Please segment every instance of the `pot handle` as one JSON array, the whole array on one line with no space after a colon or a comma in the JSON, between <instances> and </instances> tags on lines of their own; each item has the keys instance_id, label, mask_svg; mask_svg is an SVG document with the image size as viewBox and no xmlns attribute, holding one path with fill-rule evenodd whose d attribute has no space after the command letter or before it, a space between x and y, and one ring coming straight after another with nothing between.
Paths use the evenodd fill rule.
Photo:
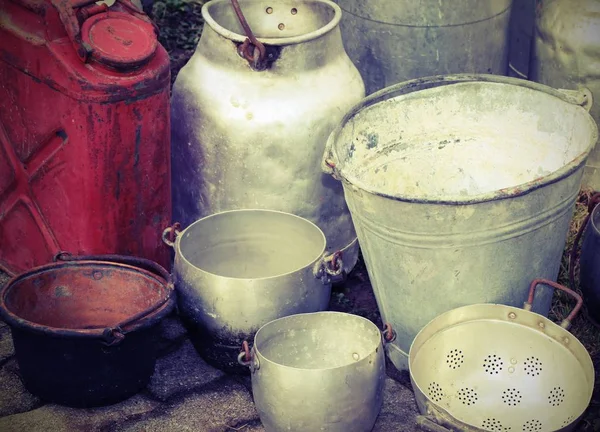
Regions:
<instances>
[{"instance_id":1,"label":"pot handle","mask_svg":"<svg viewBox=\"0 0 600 432\"><path fill-rule=\"evenodd\" d=\"M105 261L128 265L146 270L161 277L168 282L170 288L172 288L171 277L167 270L157 263L153 261L139 257L112 254L98 255L84 255L76 256L69 252L65 251L59 251L53 258L53 262L64 261L64 262L73 261Z\"/></svg>"},{"instance_id":2,"label":"pot handle","mask_svg":"<svg viewBox=\"0 0 600 432\"><path fill-rule=\"evenodd\" d=\"M569 260L569 282L572 289L576 289L575 274L575 263L577 259L577 250L578 250L581 238L591 218L592 213L597 205L600 204L600 192L594 194L589 198L588 205L588 213L582 223L577 233L570 253Z\"/></svg>"},{"instance_id":3,"label":"pot handle","mask_svg":"<svg viewBox=\"0 0 600 432\"><path fill-rule=\"evenodd\" d=\"M576 317L583 305L583 300L581 296L574 291L555 282L545 279L536 279L531 282L528 299L524 304L523 310L531 311L536 287L541 284L548 285L555 289L558 289L568 294L576 299L577 303L576 305L569 315L561 322L560 326L565 329L569 328L573 319Z\"/></svg>"},{"instance_id":4,"label":"pot handle","mask_svg":"<svg viewBox=\"0 0 600 432\"><path fill-rule=\"evenodd\" d=\"M396 339L397 335L395 331L389 323L385 323L384 326L382 333L383 343L385 346L389 343L391 343Z\"/></svg>"},{"instance_id":5,"label":"pot handle","mask_svg":"<svg viewBox=\"0 0 600 432\"><path fill-rule=\"evenodd\" d=\"M582 106L586 111L590 112L593 104L593 94L588 88L584 87L580 87L576 90L564 89L556 89L566 97L567 101L573 104Z\"/></svg>"},{"instance_id":6,"label":"pot handle","mask_svg":"<svg viewBox=\"0 0 600 432\"><path fill-rule=\"evenodd\" d=\"M243 341L242 346L242 351L238 354L237 359L239 364L246 367L250 368L251 372L254 372L259 369L259 361L254 352L254 348L250 348L247 341Z\"/></svg>"},{"instance_id":7,"label":"pot handle","mask_svg":"<svg viewBox=\"0 0 600 432\"><path fill-rule=\"evenodd\" d=\"M342 251L339 250L330 255L325 255L317 262L313 271L315 278L320 279L324 285L328 285L333 281L341 281L346 277L344 270L342 257L343 255Z\"/></svg>"},{"instance_id":8,"label":"pot handle","mask_svg":"<svg viewBox=\"0 0 600 432\"><path fill-rule=\"evenodd\" d=\"M175 240L181 233L180 229L181 227L180 222L175 222L173 225L164 229L162 235L162 239L164 243L174 249Z\"/></svg>"},{"instance_id":9,"label":"pot handle","mask_svg":"<svg viewBox=\"0 0 600 432\"><path fill-rule=\"evenodd\" d=\"M445 427L438 424L433 421L429 416L419 415L416 419L416 423L419 428L427 432L450 432L450 430Z\"/></svg>"},{"instance_id":10,"label":"pot handle","mask_svg":"<svg viewBox=\"0 0 600 432\"><path fill-rule=\"evenodd\" d=\"M335 140L337 136L337 129L332 131L328 137L325 148L321 163L321 168L324 173L330 175L336 179L336 180L340 180L339 176L337 176L336 171L337 158L333 146Z\"/></svg>"}]
</instances>

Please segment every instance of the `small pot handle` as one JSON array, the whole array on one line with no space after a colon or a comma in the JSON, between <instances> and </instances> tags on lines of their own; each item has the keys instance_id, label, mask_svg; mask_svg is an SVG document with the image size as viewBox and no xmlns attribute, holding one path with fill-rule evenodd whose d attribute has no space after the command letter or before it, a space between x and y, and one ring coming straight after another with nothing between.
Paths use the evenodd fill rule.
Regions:
<instances>
[{"instance_id":1,"label":"small pot handle","mask_svg":"<svg viewBox=\"0 0 600 432\"><path fill-rule=\"evenodd\" d=\"M570 253L569 260L569 282L572 289L576 289L575 272L575 263L577 259L577 252L580 242L582 236L591 218L593 212L596 206L600 204L600 192L594 194L589 198L588 207L588 213L582 223L577 233Z\"/></svg>"},{"instance_id":2,"label":"small pot handle","mask_svg":"<svg viewBox=\"0 0 600 432\"><path fill-rule=\"evenodd\" d=\"M587 87L581 87L576 90L564 89L556 89L561 93L566 96L567 100L571 103L582 106L586 111L590 112L593 104L593 94Z\"/></svg>"},{"instance_id":3,"label":"small pot handle","mask_svg":"<svg viewBox=\"0 0 600 432\"><path fill-rule=\"evenodd\" d=\"M524 304L523 310L531 311L536 287L541 284L547 285L555 289L558 289L568 294L576 299L577 303L576 305L569 315L561 322L560 326L565 329L569 328L573 319L576 317L583 305L583 300L581 296L574 291L555 282L545 279L536 279L531 283L530 287L528 299Z\"/></svg>"},{"instance_id":4,"label":"small pot handle","mask_svg":"<svg viewBox=\"0 0 600 432\"><path fill-rule=\"evenodd\" d=\"M336 169L337 160L333 146L337 135L336 131L332 131L328 137L325 147L324 153L322 158L321 167L322 171L326 174L329 174L337 180L340 180L336 173Z\"/></svg>"},{"instance_id":5,"label":"small pot handle","mask_svg":"<svg viewBox=\"0 0 600 432\"><path fill-rule=\"evenodd\" d=\"M342 251L339 250L330 255L325 255L317 262L313 271L314 276L322 281L323 285L327 285L334 281L340 281L345 278L344 265L342 257L343 255Z\"/></svg>"},{"instance_id":6,"label":"small pot handle","mask_svg":"<svg viewBox=\"0 0 600 432\"><path fill-rule=\"evenodd\" d=\"M259 369L259 364L258 359L253 353L253 348L251 349L247 341L243 341L242 346L242 351L238 354L237 359L239 364L246 367L250 367L251 373Z\"/></svg>"},{"instance_id":7,"label":"small pot handle","mask_svg":"<svg viewBox=\"0 0 600 432\"><path fill-rule=\"evenodd\" d=\"M416 419L417 426L421 429L427 432L450 432L450 430L445 427L438 424L433 421L430 417L422 415L418 415Z\"/></svg>"},{"instance_id":8,"label":"small pot handle","mask_svg":"<svg viewBox=\"0 0 600 432\"><path fill-rule=\"evenodd\" d=\"M395 331L389 323L385 323L382 332L383 344L386 345L389 343L391 343L396 339L397 335Z\"/></svg>"},{"instance_id":9,"label":"small pot handle","mask_svg":"<svg viewBox=\"0 0 600 432\"><path fill-rule=\"evenodd\" d=\"M174 249L175 240L181 233L180 229L181 227L180 222L175 222L173 225L164 229L162 235L162 239L164 243Z\"/></svg>"}]
</instances>

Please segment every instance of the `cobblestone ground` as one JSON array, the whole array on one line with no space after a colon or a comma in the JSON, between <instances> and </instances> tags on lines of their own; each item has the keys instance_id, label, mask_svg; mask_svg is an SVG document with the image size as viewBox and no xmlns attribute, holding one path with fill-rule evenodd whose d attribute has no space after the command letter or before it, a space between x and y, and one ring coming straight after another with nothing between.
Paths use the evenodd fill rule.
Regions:
<instances>
[{"instance_id":1,"label":"cobblestone ground","mask_svg":"<svg viewBox=\"0 0 600 432\"><path fill-rule=\"evenodd\" d=\"M75 431L172 432L185 431L208 432L229 432L234 431L255 432L264 431L253 403L250 380L246 377L228 375L206 364L194 349L184 329L176 316L171 316L163 322L160 341L161 355L157 362L152 380L145 390L124 402L106 407L91 409L75 409L45 403L26 391L20 379L9 327L0 321L0 432L60 432ZM389 432L394 431L413 432L418 430L415 422L417 411L409 380L389 366L384 393L384 404L373 432ZM369 298L368 294L354 292L354 296L343 297L338 290L332 297L332 309L341 310L351 308L357 309L354 299ZM349 278L344 289L346 293L366 289L359 278ZM369 307L358 308L361 314L374 316L372 309L374 302L371 297ZM0 287L6 282L6 278L0 278Z\"/></svg>"}]
</instances>

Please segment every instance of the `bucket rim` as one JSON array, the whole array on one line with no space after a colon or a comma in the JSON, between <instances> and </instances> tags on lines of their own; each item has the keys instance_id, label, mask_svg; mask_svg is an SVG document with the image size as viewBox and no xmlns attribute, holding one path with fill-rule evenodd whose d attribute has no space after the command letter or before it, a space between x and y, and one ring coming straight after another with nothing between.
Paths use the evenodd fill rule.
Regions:
<instances>
[{"instance_id":1,"label":"bucket rim","mask_svg":"<svg viewBox=\"0 0 600 432\"><path fill-rule=\"evenodd\" d=\"M384 88L368 96L353 106L337 124L328 137L324 158L331 156L334 161L339 160L336 153L335 146L342 131L350 120L366 108L388 100L418 91L441 86L448 86L467 83L487 83L511 85L545 93L562 101L579 108L589 124L592 131L592 136L586 150L557 170L546 176L537 178L531 181L509 187L471 196L451 195L443 198L437 197L428 198L417 195L395 195L379 191L374 187L368 185L363 181L347 176L341 168L334 167L326 171L348 184L370 194L392 200L410 203L444 205L462 205L477 204L513 198L531 193L538 189L558 182L570 176L578 170L583 168L588 157L598 141L599 135L599 128L588 110L576 102L560 90L543 84L518 78L491 74L481 74L462 73L458 74L437 75L409 80ZM583 87L579 89L587 96L591 97L591 91ZM431 87L420 87L430 85Z\"/></svg>"},{"instance_id":2,"label":"bucket rim","mask_svg":"<svg viewBox=\"0 0 600 432\"><path fill-rule=\"evenodd\" d=\"M8 294L19 282L39 274L59 270L63 268L84 267L115 267L135 273L140 273L157 281L164 289L168 299L160 307L143 317L128 325L124 333L129 334L153 326L174 310L176 302L175 291L169 286L169 282L159 275L142 268L126 264L100 260L78 260L76 261L61 261L38 266L12 277L0 291L0 318L11 327L25 331L53 337L88 339L104 339L106 328L110 329L111 325L102 328L88 329L75 329L49 326L36 323L18 316L7 307L5 299ZM135 316L131 315L127 320Z\"/></svg>"},{"instance_id":3,"label":"bucket rim","mask_svg":"<svg viewBox=\"0 0 600 432\"><path fill-rule=\"evenodd\" d=\"M296 0L299 4L314 3L319 3L329 6L334 12L333 18L326 24L316 30L296 36L289 37L269 38L256 36L257 40L267 45L276 46L294 45L314 40L328 33L338 26L341 20L342 10L337 4L329 0ZM210 12L210 8L223 3L230 3L230 0L211 0L202 6L201 10L201 14L205 22L211 29L224 38L240 43L246 40L247 36L227 29L217 22L212 16ZM239 0L240 6L250 3L261 4L259 0Z\"/></svg>"},{"instance_id":4,"label":"bucket rim","mask_svg":"<svg viewBox=\"0 0 600 432\"><path fill-rule=\"evenodd\" d=\"M175 249L176 255L180 257L185 265L189 266L196 271L200 272L209 276L238 283L251 281L256 282L264 282L286 277L299 272L307 268L313 268L318 262L322 260L327 250L327 239L322 229L310 220L292 213L269 209L236 209L218 212L196 220L180 232L178 234L175 241ZM195 226L210 219L233 213L253 213L255 212L277 214L292 219L299 220L315 228L315 232L319 233L322 241L320 248L320 254L308 264L296 268L287 272L269 276L257 278L245 278L226 276L210 272L192 263L181 250L181 242L186 232Z\"/></svg>"},{"instance_id":5,"label":"bucket rim","mask_svg":"<svg viewBox=\"0 0 600 432\"><path fill-rule=\"evenodd\" d=\"M285 370L302 372L315 373L327 372L360 365L364 362L368 361L370 356L384 349L382 339L382 335L376 324L366 318L359 315L337 311L318 311L312 312L300 313L277 318L266 323L259 328L256 332L253 339L253 349L258 357L261 364L265 362L271 366L285 369ZM379 335L379 340L370 353L359 360L339 366L324 368L310 368L294 367L273 361L264 355L260 350L257 342L261 332L266 328L281 322L308 316L328 316L352 317L358 321L362 321L375 330Z\"/></svg>"}]
</instances>

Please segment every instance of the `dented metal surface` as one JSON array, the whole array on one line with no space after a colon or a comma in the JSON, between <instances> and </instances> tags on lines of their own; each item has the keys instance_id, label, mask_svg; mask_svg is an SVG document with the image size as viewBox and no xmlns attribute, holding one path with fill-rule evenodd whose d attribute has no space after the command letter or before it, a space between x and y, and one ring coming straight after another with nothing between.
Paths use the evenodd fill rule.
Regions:
<instances>
[{"instance_id":1,"label":"dented metal surface","mask_svg":"<svg viewBox=\"0 0 600 432\"><path fill-rule=\"evenodd\" d=\"M44 400L76 407L98 406L117 402L133 395L145 386L153 373L156 357L155 330L160 320L173 310L176 302L175 293L166 270L155 263L143 259L117 256L84 256L72 257L63 254L57 262L32 269L12 279L0 293L0 316L11 327L19 369L26 387L32 393Z\"/></svg>"},{"instance_id":2,"label":"dented metal surface","mask_svg":"<svg viewBox=\"0 0 600 432\"><path fill-rule=\"evenodd\" d=\"M537 4L530 70L530 79L556 88L577 89L581 87L588 88L596 98L600 98L600 2L593 0L538 0ZM586 165L582 185L600 191L600 144L591 153ZM595 103L590 112L596 122L600 122L600 103Z\"/></svg>"},{"instance_id":3,"label":"dented metal surface","mask_svg":"<svg viewBox=\"0 0 600 432\"><path fill-rule=\"evenodd\" d=\"M521 79L488 75L463 75L417 79L390 87L370 96L351 110L331 134L322 167L342 181L382 318L393 325L399 336L387 351L397 368L406 369L409 346L417 332L432 318L450 309L468 304L494 302L516 306L523 304L527 284L536 277L556 278L585 162L598 136L597 126L587 111L574 100L589 108L587 93L579 92L580 97ZM547 315L553 291L542 288L537 291L536 312Z\"/></svg>"},{"instance_id":4,"label":"dented metal surface","mask_svg":"<svg viewBox=\"0 0 600 432\"><path fill-rule=\"evenodd\" d=\"M364 86L358 72L344 52L338 26L340 11L336 4L323 0L286 0L271 4L262 1L242 0L240 6L256 37L265 47L265 64L256 71L238 51L247 39L229 0L216 0L204 5L203 13L206 23L196 52L179 74L174 85L172 103L173 219L187 226L202 217L222 211L244 208L263 208L284 211L304 217L319 226L327 237L329 254L342 249L346 273L353 268L358 257L358 244L341 185L320 171L319 162L327 136L344 112L364 96Z\"/></svg>"},{"instance_id":5,"label":"dented metal surface","mask_svg":"<svg viewBox=\"0 0 600 432\"><path fill-rule=\"evenodd\" d=\"M338 432L364 432L372 429L383 403L383 388L386 375L384 345L385 341L379 329L371 321L356 315L328 311L289 316L266 323L256 334L251 352L252 391L254 402L266 432L288 431L293 432L317 431Z\"/></svg>"},{"instance_id":6,"label":"dented metal surface","mask_svg":"<svg viewBox=\"0 0 600 432\"><path fill-rule=\"evenodd\" d=\"M335 0L343 10L343 17L340 25L345 48L352 60L361 72L368 94L403 81L431 75L461 73L488 73L506 75L508 62L510 12L512 0L463 0L459 2L434 0L383 0L375 1L353 0Z\"/></svg>"},{"instance_id":7,"label":"dented metal surface","mask_svg":"<svg viewBox=\"0 0 600 432\"><path fill-rule=\"evenodd\" d=\"M85 64L75 51L72 39L81 29L94 30L73 10L74 2L64 1L9 0L0 4L0 112L0 236L3 246L0 250L0 267L10 273L17 273L48 262L54 254L63 249L84 253L118 253L146 257L167 266L168 254L160 240L161 229L170 221L170 147L169 62L167 52L159 45L143 67L117 71L91 57ZM127 4L120 0L110 9L121 15L127 13ZM155 34L141 31L131 43L154 39ZM93 31L114 31L118 38L119 24L115 22ZM73 28L68 32L60 16ZM106 15L100 9L92 18ZM119 48L115 38L112 48Z\"/></svg>"},{"instance_id":8,"label":"dented metal surface","mask_svg":"<svg viewBox=\"0 0 600 432\"><path fill-rule=\"evenodd\" d=\"M326 253L326 239L318 227L307 220L291 214L268 210L235 210L214 214L195 222L182 231L177 231L175 241L171 242L168 238L173 229L166 228L163 239L175 249L174 277L178 298L179 314L187 326L197 349L207 362L218 368L232 372L247 372L237 363L236 356L244 340L251 340L258 329L271 320L297 313L322 311L328 307L331 290L331 275L341 272L342 263L331 264Z\"/></svg>"}]
</instances>

